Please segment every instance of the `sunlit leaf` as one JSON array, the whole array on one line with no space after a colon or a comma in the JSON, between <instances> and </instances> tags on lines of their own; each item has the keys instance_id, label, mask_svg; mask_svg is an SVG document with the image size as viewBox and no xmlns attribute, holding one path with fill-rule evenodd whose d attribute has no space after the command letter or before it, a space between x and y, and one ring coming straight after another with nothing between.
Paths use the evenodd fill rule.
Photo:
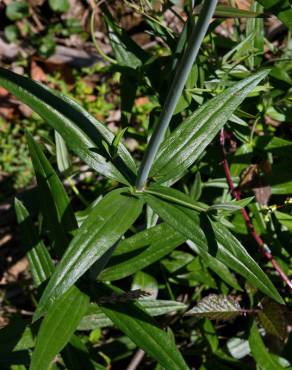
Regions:
<instances>
[{"instance_id":1,"label":"sunlit leaf","mask_svg":"<svg viewBox=\"0 0 292 370\"><path fill-rule=\"evenodd\" d=\"M67 249L50 280L39 302L34 318L36 319L42 315L52 304L56 298L66 292L96 261L100 262L95 266L95 271L96 275L101 272L112 253L118 240L128 229L134 222L141 212L143 203L142 200L132 196L126 188L121 188L108 193L93 209L76 234Z\"/></svg>"}]
</instances>

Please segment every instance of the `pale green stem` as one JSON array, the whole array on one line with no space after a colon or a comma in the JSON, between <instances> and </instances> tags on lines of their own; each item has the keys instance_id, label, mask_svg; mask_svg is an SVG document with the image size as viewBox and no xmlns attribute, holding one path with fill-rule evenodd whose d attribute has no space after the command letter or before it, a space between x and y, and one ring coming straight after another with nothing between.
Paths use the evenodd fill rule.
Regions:
<instances>
[{"instance_id":1,"label":"pale green stem","mask_svg":"<svg viewBox=\"0 0 292 370\"><path fill-rule=\"evenodd\" d=\"M95 10L92 12L90 24L91 34L92 40L96 49L96 50L101 57L106 60L112 64L116 64L117 63L116 60L113 59L106 55L101 48L98 43L95 36L95 16L96 12Z\"/></svg>"},{"instance_id":2,"label":"pale green stem","mask_svg":"<svg viewBox=\"0 0 292 370\"><path fill-rule=\"evenodd\" d=\"M138 190L142 190L147 180L151 168L160 145L162 141L179 99L182 93L190 71L194 63L200 47L208 28L211 19L215 10L217 0L205 0L202 10L199 16L198 21L189 38L187 47L179 64L168 94L160 116L159 122L155 128L151 137L138 172L136 186Z\"/></svg>"}]
</instances>

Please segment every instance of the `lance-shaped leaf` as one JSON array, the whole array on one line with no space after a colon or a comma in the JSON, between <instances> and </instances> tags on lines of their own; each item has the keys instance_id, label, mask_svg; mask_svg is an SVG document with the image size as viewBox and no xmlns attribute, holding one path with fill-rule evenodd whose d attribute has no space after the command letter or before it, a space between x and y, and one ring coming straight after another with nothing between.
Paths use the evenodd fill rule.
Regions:
<instances>
[{"instance_id":1,"label":"lance-shaped leaf","mask_svg":"<svg viewBox=\"0 0 292 370\"><path fill-rule=\"evenodd\" d=\"M56 157L58 168L58 169L62 174L69 169L71 164L70 161L68 150L65 142L62 136L56 131L55 130L55 135L56 153Z\"/></svg>"},{"instance_id":2,"label":"lance-shaped leaf","mask_svg":"<svg viewBox=\"0 0 292 370\"><path fill-rule=\"evenodd\" d=\"M185 315L198 317L201 318L206 318L212 320L229 320L234 318L240 315L244 312L241 308L238 302L235 297L211 294L202 299L197 305L187 312Z\"/></svg>"},{"instance_id":3,"label":"lance-shaped leaf","mask_svg":"<svg viewBox=\"0 0 292 370\"><path fill-rule=\"evenodd\" d=\"M116 251L111 259L107 268L103 270L99 278L104 281L112 281L124 278L148 266L162 258L171 252L175 248L185 241L185 237L166 224L163 223L139 233L120 242Z\"/></svg>"},{"instance_id":4,"label":"lance-shaped leaf","mask_svg":"<svg viewBox=\"0 0 292 370\"><path fill-rule=\"evenodd\" d=\"M81 113L86 119L98 132L102 139L108 146L112 146L114 142L115 138L115 134L111 131L94 117L85 109L74 100L69 97L64 95L59 92L53 91L53 93L60 97L66 102L74 109ZM125 176L134 181L134 175L136 175L137 171L136 165L133 158L125 146L124 146L120 140L115 151L115 155L112 159L113 163L117 168L121 168L125 173Z\"/></svg>"},{"instance_id":5,"label":"lance-shaped leaf","mask_svg":"<svg viewBox=\"0 0 292 370\"><path fill-rule=\"evenodd\" d=\"M174 130L165 140L162 144L159 151L155 162L150 173L153 178L160 183L181 177L202 153L215 137L219 131L232 115L236 108L241 104L244 99L254 88L268 73L267 71L262 71L239 82L219 95L215 97L202 106Z\"/></svg>"},{"instance_id":6,"label":"lance-shaped leaf","mask_svg":"<svg viewBox=\"0 0 292 370\"><path fill-rule=\"evenodd\" d=\"M44 319L39 330L36 342L36 346L32 356L32 361L29 369L34 370L47 369L53 359L65 346L74 332L80 321L88 309L89 303L89 297L73 286L55 302Z\"/></svg>"},{"instance_id":7,"label":"lance-shaped leaf","mask_svg":"<svg viewBox=\"0 0 292 370\"><path fill-rule=\"evenodd\" d=\"M164 315L173 312L186 309L187 307L186 305L180 302L164 300L150 300L146 299L144 300L140 299L139 303L147 313L151 316L155 316ZM88 312L86 314L82 319L77 329L80 330L92 330L98 327L103 327L112 326L113 322L107 317L97 305L91 305Z\"/></svg>"},{"instance_id":8,"label":"lance-shaped leaf","mask_svg":"<svg viewBox=\"0 0 292 370\"><path fill-rule=\"evenodd\" d=\"M165 331L161 329L151 316L147 314L141 305L137 302L125 302L120 304L109 303L100 305L101 310L105 313L107 317L139 347L143 349L146 353L159 362L162 367L168 370L187 370L189 369L171 337ZM104 284L98 286L97 292L109 296L118 290Z\"/></svg>"},{"instance_id":9,"label":"lance-shaped leaf","mask_svg":"<svg viewBox=\"0 0 292 370\"><path fill-rule=\"evenodd\" d=\"M64 255L51 278L41 298L34 317L36 319L48 309L57 297L65 292L98 260L100 261L99 267L95 266L95 272L97 275L101 271L114 249L113 246L135 221L141 212L143 203L142 200L130 194L128 188L121 188L113 191L106 195L92 210L89 216L83 223L68 247Z\"/></svg>"},{"instance_id":10,"label":"lance-shaped leaf","mask_svg":"<svg viewBox=\"0 0 292 370\"><path fill-rule=\"evenodd\" d=\"M77 223L68 197L62 183L55 172L53 168L45 156L40 147L28 132L26 135L37 180L38 186L40 208L43 215L45 224L49 232L49 237L59 256L61 256L69 242L70 238L69 234L73 232L77 227Z\"/></svg>"},{"instance_id":11,"label":"lance-shaped leaf","mask_svg":"<svg viewBox=\"0 0 292 370\"><path fill-rule=\"evenodd\" d=\"M261 15L260 14L260 13L243 9L239 9L234 7L227 6L217 5L214 13L214 17L225 18L225 17L230 18L255 18ZM194 10L194 14L200 14L202 7L201 5L197 5Z\"/></svg>"},{"instance_id":12,"label":"lance-shaped leaf","mask_svg":"<svg viewBox=\"0 0 292 370\"><path fill-rule=\"evenodd\" d=\"M29 214L28 210L25 207L21 201L16 198L15 201L15 209L17 218L20 228L24 244L27 252L27 256L34 283L36 287L49 278L52 273L54 269L53 263L48 251L43 243L39 238Z\"/></svg>"},{"instance_id":13,"label":"lance-shaped leaf","mask_svg":"<svg viewBox=\"0 0 292 370\"><path fill-rule=\"evenodd\" d=\"M283 300L267 276L247 252L237 239L221 224L210 222L206 215L200 214L196 211L185 206L180 205L175 202L167 201L148 193L144 193L143 197L146 201L161 218L176 230L184 235L193 242L200 251L204 259L208 259L209 255L216 258L230 268L246 278L250 283L258 288L267 295L282 304ZM171 188L171 197L177 192L177 199L182 198L181 192ZM187 197L183 194L184 198Z\"/></svg>"},{"instance_id":14,"label":"lance-shaped leaf","mask_svg":"<svg viewBox=\"0 0 292 370\"><path fill-rule=\"evenodd\" d=\"M249 197L237 201L233 201L216 204L213 205L208 208L208 211L215 210L220 210L230 212L235 212L243 208L249 204L254 198L255 197Z\"/></svg>"},{"instance_id":15,"label":"lance-shaped leaf","mask_svg":"<svg viewBox=\"0 0 292 370\"><path fill-rule=\"evenodd\" d=\"M113 18L106 5L102 3L103 18L106 23L109 33L109 38L112 48L114 54L119 66L125 66L131 68L136 68L142 66L147 59L148 55L145 50L140 47L123 29L116 24Z\"/></svg>"},{"instance_id":16,"label":"lance-shaped leaf","mask_svg":"<svg viewBox=\"0 0 292 370\"><path fill-rule=\"evenodd\" d=\"M24 103L28 105L55 129L63 138L71 149L83 160L91 167L105 176L127 184L129 181L133 181L133 174L136 169L132 158L125 148L120 143L118 154L122 155L114 160L119 167L119 171L115 166L104 148L103 141L110 145L115 136L99 122L91 116L75 102L68 98L64 98L62 95L52 91L28 78L14 73L6 69L0 68L0 85L4 87Z\"/></svg>"}]
</instances>

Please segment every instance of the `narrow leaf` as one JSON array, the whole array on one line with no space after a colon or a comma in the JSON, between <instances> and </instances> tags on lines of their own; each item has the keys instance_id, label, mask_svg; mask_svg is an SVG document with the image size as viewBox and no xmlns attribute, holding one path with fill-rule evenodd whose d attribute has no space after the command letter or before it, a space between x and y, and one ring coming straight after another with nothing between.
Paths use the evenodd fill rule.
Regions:
<instances>
[{"instance_id":1,"label":"narrow leaf","mask_svg":"<svg viewBox=\"0 0 292 370\"><path fill-rule=\"evenodd\" d=\"M136 68L142 66L148 57L148 55L145 50L144 50L120 27L116 24L112 16L107 7L106 7L104 3L101 7L103 11L103 15L109 32L109 38L115 57L117 61L120 66L125 66L131 68Z\"/></svg>"},{"instance_id":2,"label":"narrow leaf","mask_svg":"<svg viewBox=\"0 0 292 370\"><path fill-rule=\"evenodd\" d=\"M61 94L54 92L26 77L14 73L6 69L0 68L0 85L4 87L24 103L31 107L37 113L61 135L71 149L83 160L91 167L103 175L127 184L131 179L125 178L131 176L133 182L133 167L135 167L133 160L130 155L122 145L121 150L128 161L126 166L123 158L118 158L114 161L120 165L120 168L125 170L125 176L121 174L106 155L101 144L103 140L107 140L111 136L110 144L115 136L100 123L86 112L75 102L68 98L64 98ZM131 168L127 166L130 162Z\"/></svg>"},{"instance_id":3,"label":"narrow leaf","mask_svg":"<svg viewBox=\"0 0 292 370\"><path fill-rule=\"evenodd\" d=\"M66 144L64 140L60 134L56 131L55 132L56 154L57 163L59 171L63 173L69 169L70 167L70 160L69 155Z\"/></svg>"},{"instance_id":4,"label":"narrow leaf","mask_svg":"<svg viewBox=\"0 0 292 370\"><path fill-rule=\"evenodd\" d=\"M77 227L77 223L68 197L62 183L55 172L53 168L45 156L40 147L28 132L26 135L35 172L38 184L39 197L39 201L44 220L49 232L49 236L52 241L57 253L61 256L70 240L69 234L73 232Z\"/></svg>"},{"instance_id":5,"label":"narrow leaf","mask_svg":"<svg viewBox=\"0 0 292 370\"><path fill-rule=\"evenodd\" d=\"M68 291L57 300L51 308L42 323L37 337L36 346L32 358L31 364L29 369L32 370L48 369L50 363L53 359L65 346L68 341L69 341L80 321L88 309L89 301L89 297L82 293L76 287L72 287Z\"/></svg>"},{"instance_id":6,"label":"narrow leaf","mask_svg":"<svg viewBox=\"0 0 292 370\"><path fill-rule=\"evenodd\" d=\"M88 218L84 221L82 225L71 242L48 284L41 298L35 314L35 320L49 308L57 297L67 291L96 261L106 257L110 256L113 251L113 246L134 222L141 212L143 203L142 200L130 195L126 188L117 189L106 195L92 210ZM104 266L101 262L99 271L95 267L95 273L98 274Z\"/></svg>"},{"instance_id":7,"label":"narrow leaf","mask_svg":"<svg viewBox=\"0 0 292 370\"><path fill-rule=\"evenodd\" d=\"M235 276L231 273L229 269L225 264L221 262L215 257L209 254L207 256L205 253L201 253L199 249L197 248L196 244L191 241L192 240L187 240L186 242L190 248L202 258L204 263L207 267L218 275L221 279L232 287L236 289L241 291L242 289L239 285Z\"/></svg>"},{"instance_id":8,"label":"narrow leaf","mask_svg":"<svg viewBox=\"0 0 292 370\"><path fill-rule=\"evenodd\" d=\"M150 173L153 178L160 183L181 177L187 170L203 152L244 99L268 73L268 71L262 71L241 81L209 101L201 107L174 130L164 141L161 146L154 164Z\"/></svg>"},{"instance_id":9,"label":"narrow leaf","mask_svg":"<svg viewBox=\"0 0 292 370\"><path fill-rule=\"evenodd\" d=\"M170 253L175 248L184 242L185 238L179 233L166 224L163 223L156 226L138 233L131 237L121 241L118 246L109 263L107 268L104 269L99 277L102 281L112 281L124 278L152 264Z\"/></svg>"},{"instance_id":10,"label":"narrow leaf","mask_svg":"<svg viewBox=\"0 0 292 370\"><path fill-rule=\"evenodd\" d=\"M280 303L284 302L277 291L267 276L247 252L237 239L222 225L218 223L211 223L206 216L200 215L195 211L186 207L168 202L145 192L144 196L145 200L162 219L179 232L195 243L201 254L207 259L210 254L221 262L225 264L230 268L246 278L252 284L258 288L267 295ZM172 189L172 193L176 190Z\"/></svg>"},{"instance_id":11,"label":"narrow leaf","mask_svg":"<svg viewBox=\"0 0 292 370\"><path fill-rule=\"evenodd\" d=\"M152 318L146 313L141 305L137 302L126 302L128 303L112 304L106 304L100 305L101 309L119 329L123 331L135 344L146 351L150 356L158 361L162 367L168 370L187 370L189 369L175 344L168 334L162 330ZM102 291L109 296L113 291L111 287L103 285L99 287L98 292Z\"/></svg>"},{"instance_id":12,"label":"narrow leaf","mask_svg":"<svg viewBox=\"0 0 292 370\"><path fill-rule=\"evenodd\" d=\"M48 251L43 243L39 238L29 214L28 210L25 207L21 201L15 198L15 209L18 223L20 227L24 245L26 250L30 268L35 286L36 287L38 286L50 277L54 269L53 263Z\"/></svg>"},{"instance_id":13,"label":"narrow leaf","mask_svg":"<svg viewBox=\"0 0 292 370\"><path fill-rule=\"evenodd\" d=\"M255 197L247 197L249 198L240 199L242 200L228 202L215 204L209 207L208 210L221 210L230 212L234 212L239 210L243 208L251 202L254 198Z\"/></svg>"},{"instance_id":14,"label":"narrow leaf","mask_svg":"<svg viewBox=\"0 0 292 370\"><path fill-rule=\"evenodd\" d=\"M214 17L225 18L225 17L230 18L255 18L261 15L259 13L243 9L227 6L217 5L214 15ZM199 14L200 10L201 10L201 6L199 4L194 10L194 14Z\"/></svg>"},{"instance_id":15,"label":"narrow leaf","mask_svg":"<svg viewBox=\"0 0 292 370\"><path fill-rule=\"evenodd\" d=\"M187 307L186 305L180 302L163 300L156 300L142 299L138 301L145 311L151 316L158 316L167 314L173 312L186 309ZM113 322L105 315L97 305L91 305L89 310L85 316L82 319L77 329L80 330L92 330L98 327L105 327L112 326Z\"/></svg>"}]
</instances>

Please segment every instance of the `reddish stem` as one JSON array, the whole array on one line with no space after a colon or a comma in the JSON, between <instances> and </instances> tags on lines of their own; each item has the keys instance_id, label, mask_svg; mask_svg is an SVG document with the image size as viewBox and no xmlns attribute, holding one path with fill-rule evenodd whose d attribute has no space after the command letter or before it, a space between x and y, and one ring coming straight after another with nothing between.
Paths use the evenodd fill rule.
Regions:
<instances>
[{"instance_id":1,"label":"reddish stem","mask_svg":"<svg viewBox=\"0 0 292 370\"><path fill-rule=\"evenodd\" d=\"M243 218L250 233L258 245L263 256L268 260L269 260L274 268L278 273L281 278L288 286L292 291L292 282L283 271L274 258L269 249L265 244L263 240L260 236L256 231L251 220L247 211L244 207L241 211ZM231 175L229 165L227 159L227 154L225 148L225 132L223 128L220 133L220 142L222 150L223 156L223 166L227 182L231 195L237 200L241 200L241 195L240 190L235 188Z\"/></svg>"}]
</instances>

